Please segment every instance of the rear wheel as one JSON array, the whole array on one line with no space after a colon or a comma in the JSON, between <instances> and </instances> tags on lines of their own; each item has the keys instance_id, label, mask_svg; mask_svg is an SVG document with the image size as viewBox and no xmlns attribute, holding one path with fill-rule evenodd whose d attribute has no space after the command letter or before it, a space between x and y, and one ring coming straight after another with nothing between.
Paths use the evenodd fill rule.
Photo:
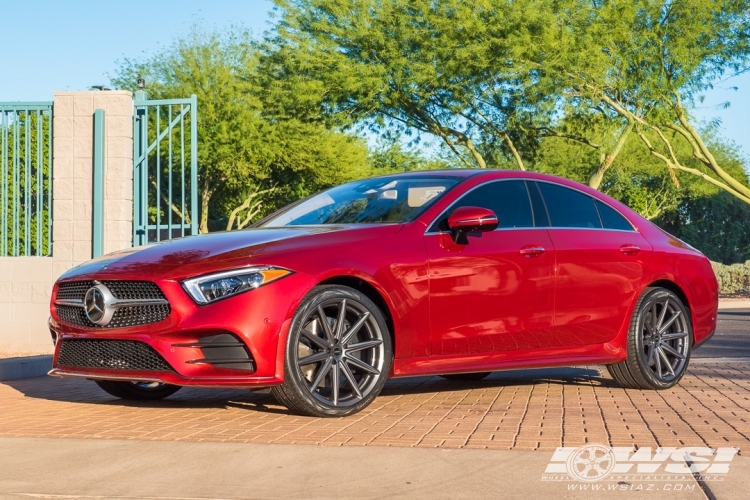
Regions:
<instances>
[{"instance_id":1,"label":"rear wheel","mask_svg":"<svg viewBox=\"0 0 750 500\"><path fill-rule=\"evenodd\" d=\"M371 300L356 290L342 286L321 286L316 288L301 302L291 326L285 352L285 382L271 389L277 400L296 413L321 417L345 416L358 412L370 404L380 392L386 380L393 358L390 335L383 314Z\"/></svg>"},{"instance_id":2,"label":"rear wheel","mask_svg":"<svg viewBox=\"0 0 750 500\"><path fill-rule=\"evenodd\" d=\"M480 372L476 373L466 373L450 374L440 375L443 379L454 381L479 381L485 378L491 374L491 372Z\"/></svg>"},{"instance_id":3,"label":"rear wheel","mask_svg":"<svg viewBox=\"0 0 750 500\"><path fill-rule=\"evenodd\" d=\"M610 374L622 387L640 389L666 389L676 385L686 372L693 342L693 335L689 312L677 295L667 289L659 288L649 288L644 292L635 309L630 325L628 341L628 356L625 361L607 366Z\"/></svg>"},{"instance_id":4,"label":"rear wheel","mask_svg":"<svg viewBox=\"0 0 750 500\"><path fill-rule=\"evenodd\" d=\"M120 399L131 400L150 401L163 399L178 391L182 387L178 386L156 382L137 382L121 381L95 380L96 384L107 393Z\"/></svg>"}]
</instances>

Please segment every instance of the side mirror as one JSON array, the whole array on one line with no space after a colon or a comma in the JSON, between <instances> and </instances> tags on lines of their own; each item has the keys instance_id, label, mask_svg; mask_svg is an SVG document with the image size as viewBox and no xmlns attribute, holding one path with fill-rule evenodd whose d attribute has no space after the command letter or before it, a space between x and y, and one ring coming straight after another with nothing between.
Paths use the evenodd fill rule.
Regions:
<instances>
[{"instance_id":1,"label":"side mirror","mask_svg":"<svg viewBox=\"0 0 750 500\"><path fill-rule=\"evenodd\" d=\"M469 206L456 208L449 216L447 223L452 233L454 241L461 244L467 244L466 232L486 232L495 230L498 226L499 222L495 213L491 210L486 208Z\"/></svg>"}]
</instances>

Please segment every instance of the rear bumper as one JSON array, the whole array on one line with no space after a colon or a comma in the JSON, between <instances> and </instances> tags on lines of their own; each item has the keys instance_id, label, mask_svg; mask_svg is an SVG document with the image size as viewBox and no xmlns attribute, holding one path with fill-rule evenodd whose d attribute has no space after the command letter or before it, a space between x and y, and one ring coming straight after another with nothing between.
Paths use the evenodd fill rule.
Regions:
<instances>
[{"instance_id":1,"label":"rear bumper","mask_svg":"<svg viewBox=\"0 0 750 500\"><path fill-rule=\"evenodd\" d=\"M700 347L713 337L714 333L715 335L716 328L714 328L710 333L702 338L698 341L694 343L693 348L694 349Z\"/></svg>"}]
</instances>

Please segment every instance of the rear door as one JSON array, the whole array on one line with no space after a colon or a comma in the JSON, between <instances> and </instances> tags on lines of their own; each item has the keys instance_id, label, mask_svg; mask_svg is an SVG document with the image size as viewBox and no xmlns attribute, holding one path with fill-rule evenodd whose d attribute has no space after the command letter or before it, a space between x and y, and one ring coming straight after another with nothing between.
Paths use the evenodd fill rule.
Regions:
<instances>
[{"instance_id":1,"label":"rear door","mask_svg":"<svg viewBox=\"0 0 750 500\"><path fill-rule=\"evenodd\" d=\"M554 250L546 228L536 228L526 182L519 180L499 180L483 184L466 194L456 202L434 223L425 236L430 278L430 322L433 355L454 355L495 352L546 346L552 333L554 297ZM468 234L468 244L457 244L452 239L446 223L449 214L460 206L477 206L492 209L499 218L499 228L492 232Z\"/></svg>"},{"instance_id":2,"label":"rear door","mask_svg":"<svg viewBox=\"0 0 750 500\"><path fill-rule=\"evenodd\" d=\"M637 292L652 251L651 245L620 213L608 205L582 192L555 184L540 181L535 183L541 192L551 223L549 233L556 252L555 338L559 345L577 345L603 343L613 339L625 321L628 308Z\"/></svg>"}]
</instances>

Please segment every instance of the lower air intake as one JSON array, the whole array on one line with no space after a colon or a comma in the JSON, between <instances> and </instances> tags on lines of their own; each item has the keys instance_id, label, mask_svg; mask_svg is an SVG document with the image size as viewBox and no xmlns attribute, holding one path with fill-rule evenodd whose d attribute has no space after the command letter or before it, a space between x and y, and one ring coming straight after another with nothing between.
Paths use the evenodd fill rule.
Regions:
<instances>
[{"instance_id":1,"label":"lower air intake","mask_svg":"<svg viewBox=\"0 0 750 500\"><path fill-rule=\"evenodd\" d=\"M70 339L61 341L57 367L102 368L113 370L151 371L173 371L168 363L151 347L145 343L137 341L111 340Z\"/></svg>"}]
</instances>

